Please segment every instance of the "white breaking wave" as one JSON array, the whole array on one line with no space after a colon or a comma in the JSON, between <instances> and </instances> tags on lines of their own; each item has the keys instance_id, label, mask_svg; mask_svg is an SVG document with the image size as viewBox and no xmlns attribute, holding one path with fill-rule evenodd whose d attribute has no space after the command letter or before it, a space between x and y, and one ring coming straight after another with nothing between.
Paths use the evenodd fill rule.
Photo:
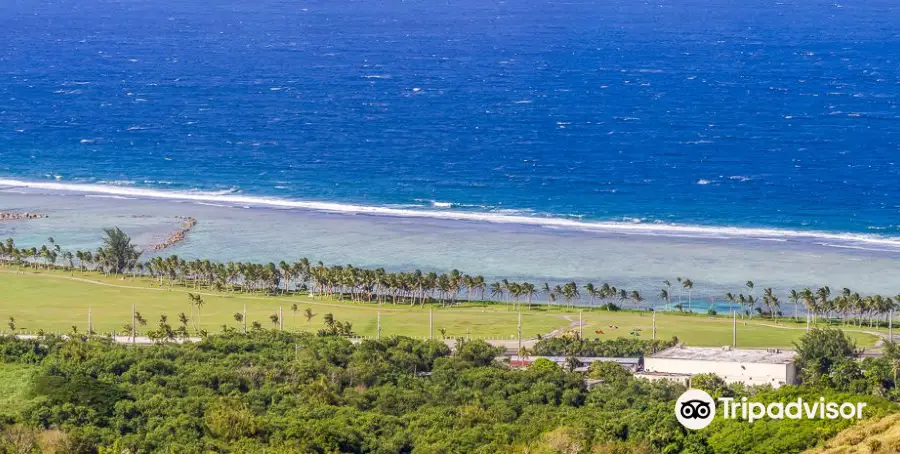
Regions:
<instances>
[{"instance_id":1,"label":"white breaking wave","mask_svg":"<svg viewBox=\"0 0 900 454\"><path fill-rule=\"evenodd\" d=\"M292 200L225 193L165 191L161 190L93 184L71 184L44 182L31 182L0 178L0 188L27 188L48 191L59 191L157 199L233 204L245 207L260 206L301 209L333 213L377 215L410 218L428 218L561 228L584 231L638 234L706 239L742 239L757 240L774 239L819 240L818 244L829 247L854 248L864 245L874 245L893 248L879 250L896 252L900 251L900 238L870 234L838 233L767 228L718 227L709 226L630 222L594 222L560 218L515 215L496 212L471 212L447 210L413 210L389 207ZM826 243L821 240L838 243Z\"/></svg>"}]
</instances>

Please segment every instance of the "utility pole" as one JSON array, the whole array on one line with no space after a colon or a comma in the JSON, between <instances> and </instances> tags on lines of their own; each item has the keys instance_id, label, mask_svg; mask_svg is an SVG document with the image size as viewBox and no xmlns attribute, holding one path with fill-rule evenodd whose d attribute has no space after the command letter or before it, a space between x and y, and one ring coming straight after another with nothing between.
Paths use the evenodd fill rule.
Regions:
<instances>
[{"instance_id":1,"label":"utility pole","mask_svg":"<svg viewBox=\"0 0 900 454\"><path fill-rule=\"evenodd\" d=\"M429 309L429 338L432 339L434 338L433 333L433 309L431 306Z\"/></svg>"},{"instance_id":2,"label":"utility pole","mask_svg":"<svg viewBox=\"0 0 900 454\"><path fill-rule=\"evenodd\" d=\"M656 327L656 310L654 309L652 316L652 340L656 340L656 336L657 332Z\"/></svg>"},{"instance_id":3,"label":"utility pole","mask_svg":"<svg viewBox=\"0 0 900 454\"><path fill-rule=\"evenodd\" d=\"M243 319L242 317L243 325L243 331L245 335L247 332L247 311L246 302L243 306Z\"/></svg>"},{"instance_id":4,"label":"utility pole","mask_svg":"<svg viewBox=\"0 0 900 454\"><path fill-rule=\"evenodd\" d=\"M583 318L583 312L579 310L579 337L580 339L584 339L583 332L583 325L584 327Z\"/></svg>"},{"instance_id":5,"label":"utility pole","mask_svg":"<svg viewBox=\"0 0 900 454\"><path fill-rule=\"evenodd\" d=\"M522 321L521 312L518 312L517 336L517 341L518 345L517 354L522 348L522 341L521 337L522 327Z\"/></svg>"},{"instance_id":6,"label":"utility pole","mask_svg":"<svg viewBox=\"0 0 900 454\"><path fill-rule=\"evenodd\" d=\"M377 313L377 329L376 340L380 340L381 334L381 313L379 310Z\"/></svg>"},{"instance_id":7,"label":"utility pole","mask_svg":"<svg viewBox=\"0 0 900 454\"><path fill-rule=\"evenodd\" d=\"M279 330L283 332L283 313L282 308L284 307L280 305L279 308Z\"/></svg>"},{"instance_id":8,"label":"utility pole","mask_svg":"<svg viewBox=\"0 0 900 454\"><path fill-rule=\"evenodd\" d=\"M136 323L135 310L135 306L136 305L132 304L132 309L131 338L132 344L135 344L136 340Z\"/></svg>"},{"instance_id":9,"label":"utility pole","mask_svg":"<svg viewBox=\"0 0 900 454\"><path fill-rule=\"evenodd\" d=\"M893 326L892 324L893 310L892 308L889 312L888 316L889 328L889 341L892 342L894 341L893 336Z\"/></svg>"},{"instance_id":10,"label":"utility pole","mask_svg":"<svg viewBox=\"0 0 900 454\"><path fill-rule=\"evenodd\" d=\"M88 336L92 336L91 335L93 331L92 326L92 310L91 306L89 306L88 313Z\"/></svg>"},{"instance_id":11,"label":"utility pole","mask_svg":"<svg viewBox=\"0 0 900 454\"><path fill-rule=\"evenodd\" d=\"M737 327L736 322L736 313L737 312L733 311L733 331L732 348L736 348L736 331Z\"/></svg>"}]
</instances>

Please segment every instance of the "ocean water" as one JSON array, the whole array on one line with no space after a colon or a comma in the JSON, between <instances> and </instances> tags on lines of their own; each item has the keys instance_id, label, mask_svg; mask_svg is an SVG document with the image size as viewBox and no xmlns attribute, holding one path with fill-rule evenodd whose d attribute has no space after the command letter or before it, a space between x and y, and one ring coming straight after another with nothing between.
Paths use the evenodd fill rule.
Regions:
<instances>
[{"instance_id":1,"label":"ocean water","mask_svg":"<svg viewBox=\"0 0 900 454\"><path fill-rule=\"evenodd\" d=\"M900 8L893 1L733 2L725 0L517 2L194 0L19 0L0 7L0 209L28 208L53 214L51 220L0 226L0 232L36 241L51 229L76 244L96 242L95 228L119 219L146 242L161 235L171 215L207 214L189 240L171 252L276 261L286 251L332 262L435 269L461 268L494 276L556 279L606 276L639 286L686 271L718 292L751 274L785 285L848 282L886 292L900 249L900 26ZM358 235L383 231L385 248ZM254 222L261 215L278 225Z\"/></svg>"}]
</instances>

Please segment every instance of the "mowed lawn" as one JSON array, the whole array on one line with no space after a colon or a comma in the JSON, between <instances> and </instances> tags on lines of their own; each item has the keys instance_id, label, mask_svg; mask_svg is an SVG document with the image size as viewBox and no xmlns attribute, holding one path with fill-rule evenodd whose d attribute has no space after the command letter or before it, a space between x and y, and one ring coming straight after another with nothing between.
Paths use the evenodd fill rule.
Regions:
<instances>
[{"instance_id":1,"label":"mowed lawn","mask_svg":"<svg viewBox=\"0 0 900 454\"><path fill-rule=\"evenodd\" d=\"M731 345L733 332L732 320L728 317L711 317L703 315L660 314L656 318L657 337L666 339L677 336L680 341L688 345L705 346L720 346ZM639 313L631 312L609 313L596 311L584 313L583 318L586 323L584 336L611 339L619 337L633 337L648 338L652 337L653 313ZM775 321L754 317L754 320L737 320L737 347L757 348L772 347L782 347L789 348L805 334L805 325L781 321L776 325ZM869 329L849 328L844 331L862 347L872 346L878 340L877 336L863 332Z\"/></svg>"},{"instance_id":2,"label":"mowed lawn","mask_svg":"<svg viewBox=\"0 0 900 454\"><path fill-rule=\"evenodd\" d=\"M15 274L0 272L0 332L9 332L8 317L14 317L17 331L59 333L69 333L74 325L82 332L86 332L90 307L94 330L99 333L122 332L124 325L131 323L131 305L147 320L147 327L138 327L139 331L155 329L161 314L168 315L168 324L178 327L178 313L191 314L187 289L148 287L148 282L138 280L105 279L93 274L75 274L74 279L63 273L33 273ZM284 330L314 331L323 328L323 315L331 312L337 321L352 323L353 331L361 336L376 336L379 311L381 315L382 335L400 335L424 337L429 335L429 308L388 304L381 305L317 300L313 298L292 296L276 297L241 295L203 295L204 302L199 319L202 327L210 332L220 332L223 325L238 328L243 326L235 320L234 314L243 311L246 304L248 327L256 320L265 328L277 328L269 317L283 309ZM475 307L434 308L434 334L439 337L441 328L448 337L514 338L517 330L517 314L500 306L489 306L485 308ZM561 314L536 311L523 314L523 337L532 337L568 326L570 322ZM309 322L303 314L308 307L315 315ZM299 306L296 314L290 310L293 304ZM96 280L91 282L73 279Z\"/></svg>"},{"instance_id":3,"label":"mowed lawn","mask_svg":"<svg viewBox=\"0 0 900 454\"><path fill-rule=\"evenodd\" d=\"M99 333L120 332L131 320L132 303L149 323L138 331L154 330L161 314L167 315L171 326L178 327L178 313L191 314L187 288L156 287L149 279L108 278L92 273L34 272L14 273L4 269L0 275L0 332L9 332L8 317L15 317L17 330L70 333L74 325L83 333L87 328L88 308L92 309L93 329ZM423 337L429 336L429 309L418 306L342 302L295 296L274 297L233 294L205 294L200 320L204 329L214 333L222 330L222 325L237 328L241 326L233 317L246 306L248 325L257 320L265 329L278 327L269 320L282 306L285 330L315 331L323 327L323 314L332 313L336 320L352 322L354 333L363 336L374 336L377 331L377 313L381 313L382 336L400 335ZM435 337L444 329L447 337L469 336L476 338L514 339L517 331L517 315L502 305L464 305L450 308L434 308ZM666 339L675 336L688 345L705 346L731 345L732 323L731 318L659 313L657 317L657 337ZM596 310L583 312L584 334L586 338L652 337L652 315L648 312L610 312ZM774 321L756 318L738 322L738 347L789 347L806 332L803 325L782 322L776 327ZM544 308L527 310L522 307L523 338L531 338L559 329L565 329L578 320L578 311L548 310ZM851 328L846 331L861 346L872 346L878 337L864 332L874 330ZM309 322L302 314L308 307L315 315ZM291 312L291 304L297 304L298 312Z\"/></svg>"}]
</instances>

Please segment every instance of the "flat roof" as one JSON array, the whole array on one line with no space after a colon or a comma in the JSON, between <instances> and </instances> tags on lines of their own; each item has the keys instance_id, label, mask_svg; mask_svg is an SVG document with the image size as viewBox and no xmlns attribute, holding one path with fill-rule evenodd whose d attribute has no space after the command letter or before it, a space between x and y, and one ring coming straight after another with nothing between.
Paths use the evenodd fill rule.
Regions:
<instances>
[{"instance_id":1,"label":"flat roof","mask_svg":"<svg viewBox=\"0 0 900 454\"><path fill-rule=\"evenodd\" d=\"M686 378L690 378L695 374L683 373L662 372L642 371L635 374L636 377L646 377L650 376L655 377L663 377Z\"/></svg>"},{"instance_id":2,"label":"flat roof","mask_svg":"<svg viewBox=\"0 0 900 454\"><path fill-rule=\"evenodd\" d=\"M625 364L640 364L641 358L637 357L595 357L577 356L574 358L583 363L591 363L596 361L624 363ZM565 362L568 358L565 356L548 356L534 355L525 357L521 357L518 355L513 355L508 357L512 361L527 361L532 362L537 359L542 358L555 362Z\"/></svg>"},{"instance_id":3,"label":"flat roof","mask_svg":"<svg viewBox=\"0 0 900 454\"><path fill-rule=\"evenodd\" d=\"M675 346L651 355L650 358L711 361L722 362L783 364L793 363L796 354L793 350L770 349L734 349L726 347L717 348L713 347L693 347Z\"/></svg>"}]
</instances>

